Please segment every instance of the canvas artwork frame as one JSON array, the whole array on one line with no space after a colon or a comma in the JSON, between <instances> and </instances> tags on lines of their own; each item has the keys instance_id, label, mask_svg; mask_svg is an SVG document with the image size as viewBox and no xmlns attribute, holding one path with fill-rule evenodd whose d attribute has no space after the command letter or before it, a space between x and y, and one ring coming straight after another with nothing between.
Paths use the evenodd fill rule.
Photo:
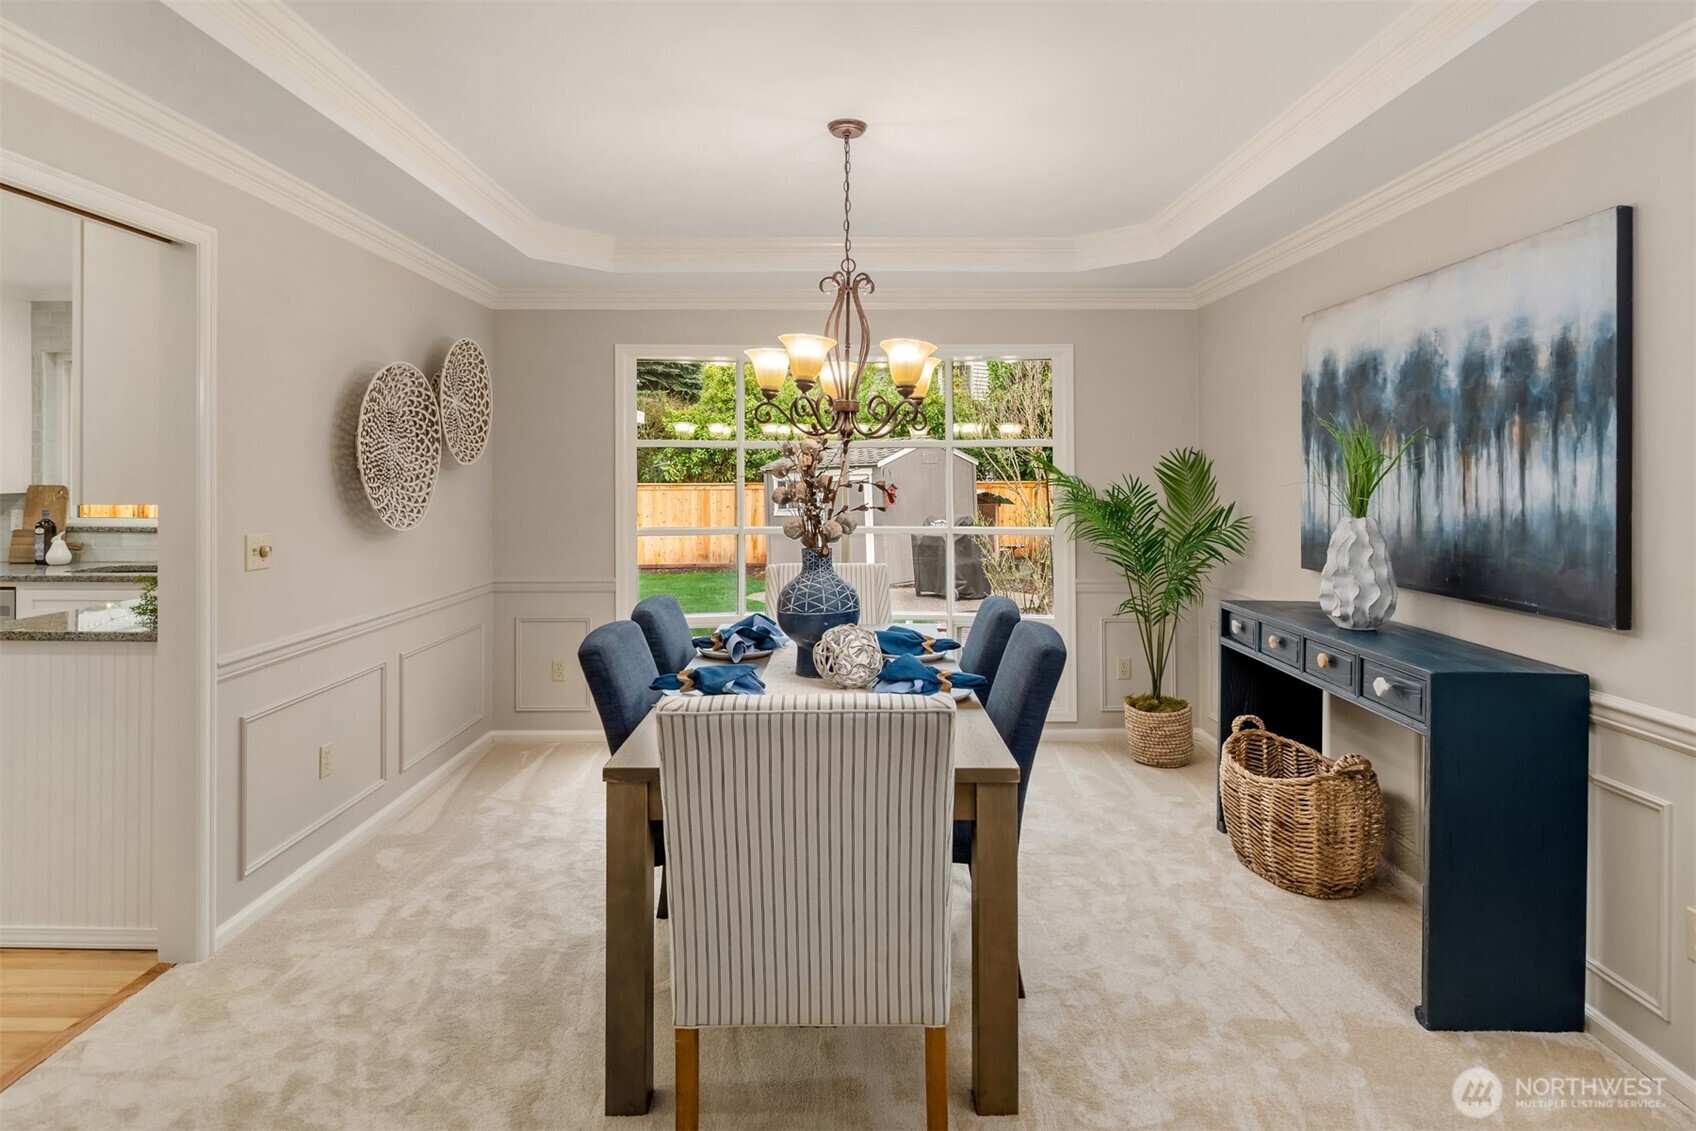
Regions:
<instances>
[{"instance_id":1,"label":"canvas artwork frame","mask_svg":"<svg viewBox=\"0 0 1696 1131\"><path fill-rule=\"evenodd\" d=\"M1632 207L1619 205L1304 317L1301 428L1305 471L1301 523L1301 565L1310 571L1323 569L1330 533L1343 513L1324 486L1336 449L1319 420L1363 418L1381 439L1425 433L1413 456L1384 481L1371 510L1382 527L1399 587L1617 629L1631 625Z\"/></svg>"}]
</instances>

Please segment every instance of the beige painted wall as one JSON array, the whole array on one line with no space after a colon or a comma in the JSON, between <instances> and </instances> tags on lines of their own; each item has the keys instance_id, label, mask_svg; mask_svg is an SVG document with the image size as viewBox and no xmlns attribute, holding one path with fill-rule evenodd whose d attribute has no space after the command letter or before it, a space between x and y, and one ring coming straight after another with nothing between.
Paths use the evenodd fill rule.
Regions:
<instances>
[{"instance_id":1,"label":"beige painted wall","mask_svg":"<svg viewBox=\"0 0 1696 1131\"><path fill-rule=\"evenodd\" d=\"M76 311L81 337L75 352L81 387L78 451L80 464L73 488L73 503L157 503L159 499L159 415L164 245L105 224L85 221L79 225L80 287Z\"/></svg>"},{"instance_id":2,"label":"beige painted wall","mask_svg":"<svg viewBox=\"0 0 1696 1131\"><path fill-rule=\"evenodd\" d=\"M119 136L8 87L0 101L0 130L6 148L214 228L217 233L216 651L219 656L215 864L217 916L226 938L279 885L488 731L493 674L490 655L494 534L494 459L468 467L446 460L423 524L402 534L381 527L362 495L353 465L352 425L365 384L382 365L405 360L433 375L453 340L471 336L493 353L493 313L333 235ZM266 534L276 551L266 572L243 571L243 534ZM243 841L248 826L269 829L284 849ZM332 773L318 775L320 744L333 746ZM162 549L179 518L163 510Z\"/></svg>"},{"instance_id":3,"label":"beige painted wall","mask_svg":"<svg viewBox=\"0 0 1696 1131\"><path fill-rule=\"evenodd\" d=\"M452 341L466 335L492 347L492 312L269 205L9 87L0 114L6 147L218 229L218 490L219 550L218 651L222 655L488 581L493 553L492 460L465 468L448 461L428 516L420 527L401 535L374 526L348 462L348 414L373 372L391 361L407 361L433 374ZM277 551L269 572L243 573L242 532L268 533Z\"/></svg>"},{"instance_id":4,"label":"beige painted wall","mask_svg":"<svg viewBox=\"0 0 1696 1131\"><path fill-rule=\"evenodd\" d=\"M616 459L614 350L618 344L754 345L775 342L777 333L817 323L816 312L589 311L509 311L497 315L497 351L501 360L502 443L496 448L496 519L501 538L497 575L530 591L503 593L497 613L501 727L574 729L596 725L579 688L563 691L559 703L582 704L572 711L513 710L514 621L518 618L577 618L594 624L616 615L609 587L616 570L614 464ZM869 313L879 333L917 333L942 344L1073 345L1075 467L1086 477L1102 481L1132 471L1147 473L1160 453L1196 437L1194 313L1186 311L879 311L874 302ZM1088 551L1079 553L1078 631L1073 646L1080 726L1113 726L1115 719L1102 711L1102 620L1117 603L1114 574ZM1193 649L1185 650L1179 684L1194 687ZM531 634L559 633L552 620L531 623ZM540 592L545 582L571 581L570 591Z\"/></svg>"},{"instance_id":5,"label":"beige painted wall","mask_svg":"<svg viewBox=\"0 0 1696 1131\"><path fill-rule=\"evenodd\" d=\"M1404 591L1395 619L1589 672L1595 690L1687 717L1672 744L1641 740L1614 726L1593 729L1592 775L1637 792L1632 799L1605 785L1592 787L1590 953L1652 999L1668 998L1669 1021L1593 974L1589 999L1605 1016L1687 1073L1696 1075L1696 965L1683 956L1684 907L1696 905L1696 823L1671 814L1696 812L1696 765L1687 718L1696 712L1696 468L1696 375L1692 311L1696 309L1696 115L1688 86L1573 137L1199 311L1201 440L1218 458L1224 487L1260 518L1254 555L1220 575L1218 592L1267 599L1313 599L1318 578L1299 567L1301 318L1306 314L1616 204L1635 206L1634 629L1618 632ZM1420 750L1397 728L1363 712L1349 712L1335 736L1385 762L1386 786L1402 781L1392 816L1402 832L1402 860L1418 868L1417 787ZM1195 628L1203 656L1212 657L1211 615ZM1203 663L1206 702L1213 704L1216 663ZM1664 853L1657 847L1663 826L1670 840Z\"/></svg>"}]
</instances>

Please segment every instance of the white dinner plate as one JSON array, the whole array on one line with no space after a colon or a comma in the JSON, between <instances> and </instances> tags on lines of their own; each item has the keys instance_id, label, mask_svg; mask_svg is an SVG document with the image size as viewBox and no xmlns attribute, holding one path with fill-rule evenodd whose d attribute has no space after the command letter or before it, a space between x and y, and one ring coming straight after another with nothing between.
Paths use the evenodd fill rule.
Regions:
<instances>
[{"instance_id":1,"label":"white dinner plate","mask_svg":"<svg viewBox=\"0 0 1696 1131\"><path fill-rule=\"evenodd\" d=\"M741 661L734 661L729 650L697 648L698 655L705 659L736 662L743 662L768 657L775 653L773 649L748 649L743 652Z\"/></svg>"},{"instance_id":2,"label":"white dinner plate","mask_svg":"<svg viewBox=\"0 0 1696 1131\"><path fill-rule=\"evenodd\" d=\"M919 654L913 657L924 663L933 664L944 662L951 658L949 653L931 653ZM886 660L892 660L898 658L902 653L883 653Z\"/></svg>"},{"instance_id":3,"label":"white dinner plate","mask_svg":"<svg viewBox=\"0 0 1696 1131\"><path fill-rule=\"evenodd\" d=\"M956 702L963 701L973 695L974 689L959 688L951 689L950 694Z\"/></svg>"}]
</instances>

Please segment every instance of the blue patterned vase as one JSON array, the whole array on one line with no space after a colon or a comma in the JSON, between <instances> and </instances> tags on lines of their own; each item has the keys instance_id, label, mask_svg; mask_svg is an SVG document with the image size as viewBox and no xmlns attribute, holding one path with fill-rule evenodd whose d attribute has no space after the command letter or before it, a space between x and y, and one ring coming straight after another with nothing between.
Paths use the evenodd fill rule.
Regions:
<instances>
[{"instance_id":1,"label":"blue patterned vase","mask_svg":"<svg viewBox=\"0 0 1696 1131\"><path fill-rule=\"evenodd\" d=\"M797 646L797 675L819 679L813 656L814 647L829 628L844 624L857 624L860 618L860 604L857 591L834 570L832 559L803 546L803 564L800 573L778 593L775 608L778 624Z\"/></svg>"}]
</instances>

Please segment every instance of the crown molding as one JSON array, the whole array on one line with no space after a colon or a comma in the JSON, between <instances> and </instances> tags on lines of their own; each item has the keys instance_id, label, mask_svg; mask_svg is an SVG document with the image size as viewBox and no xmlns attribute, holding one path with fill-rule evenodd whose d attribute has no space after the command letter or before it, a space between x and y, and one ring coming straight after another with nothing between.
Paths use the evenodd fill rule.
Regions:
<instances>
[{"instance_id":1,"label":"crown molding","mask_svg":"<svg viewBox=\"0 0 1696 1131\"><path fill-rule=\"evenodd\" d=\"M1473 0L1463 3L1415 3L1155 216L1152 222L1083 236L1078 241L1078 269L1083 270L1159 258L1201 232L1531 6L1531 0Z\"/></svg>"},{"instance_id":2,"label":"crown molding","mask_svg":"<svg viewBox=\"0 0 1696 1131\"><path fill-rule=\"evenodd\" d=\"M0 20L0 70L5 82L264 201L486 307L494 303L499 291L493 284L268 161L92 67L8 21Z\"/></svg>"},{"instance_id":3,"label":"crown molding","mask_svg":"<svg viewBox=\"0 0 1696 1131\"><path fill-rule=\"evenodd\" d=\"M815 288L787 289L596 290L545 288L519 288L503 290L493 307L502 310L822 310L825 301ZM879 289L874 299L879 310L1192 310L1196 306L1189 288L1111 289L1014 289L984 288L929 289Z\"/></svg>"},{"instance_id":4,"label":"crown molding","mask_svg":"<svg viewBox=\"0 0 1696 1131\"><path fill-rule=\"evenodd\" d=\"M537 216L280 0L163 0L173 11L353 135L514 249L533 259L616 273L723 273L812 271L836 251L833 241L814 238L624 238L556 224ZM1466 0L1411 6L1150 221L1075 237L1053 238L862 239L857 245L886 272L1068 273L1156 260L1208 227L1531 5L1531 0Z\"/></svg>"},{"instance_id":5,"label":"crown molding","mask_svg":"<svg viewBox=\"0 0 1696 1131\"><path fill-rule=\"evenodd\" d=\"M1696 19L1670 31L1443 154L1336 211L1197 283L1192 290L1198 307L1212 303L1507 166L1557 142L1696 79Z\"/></svg>"}]
</instances>

